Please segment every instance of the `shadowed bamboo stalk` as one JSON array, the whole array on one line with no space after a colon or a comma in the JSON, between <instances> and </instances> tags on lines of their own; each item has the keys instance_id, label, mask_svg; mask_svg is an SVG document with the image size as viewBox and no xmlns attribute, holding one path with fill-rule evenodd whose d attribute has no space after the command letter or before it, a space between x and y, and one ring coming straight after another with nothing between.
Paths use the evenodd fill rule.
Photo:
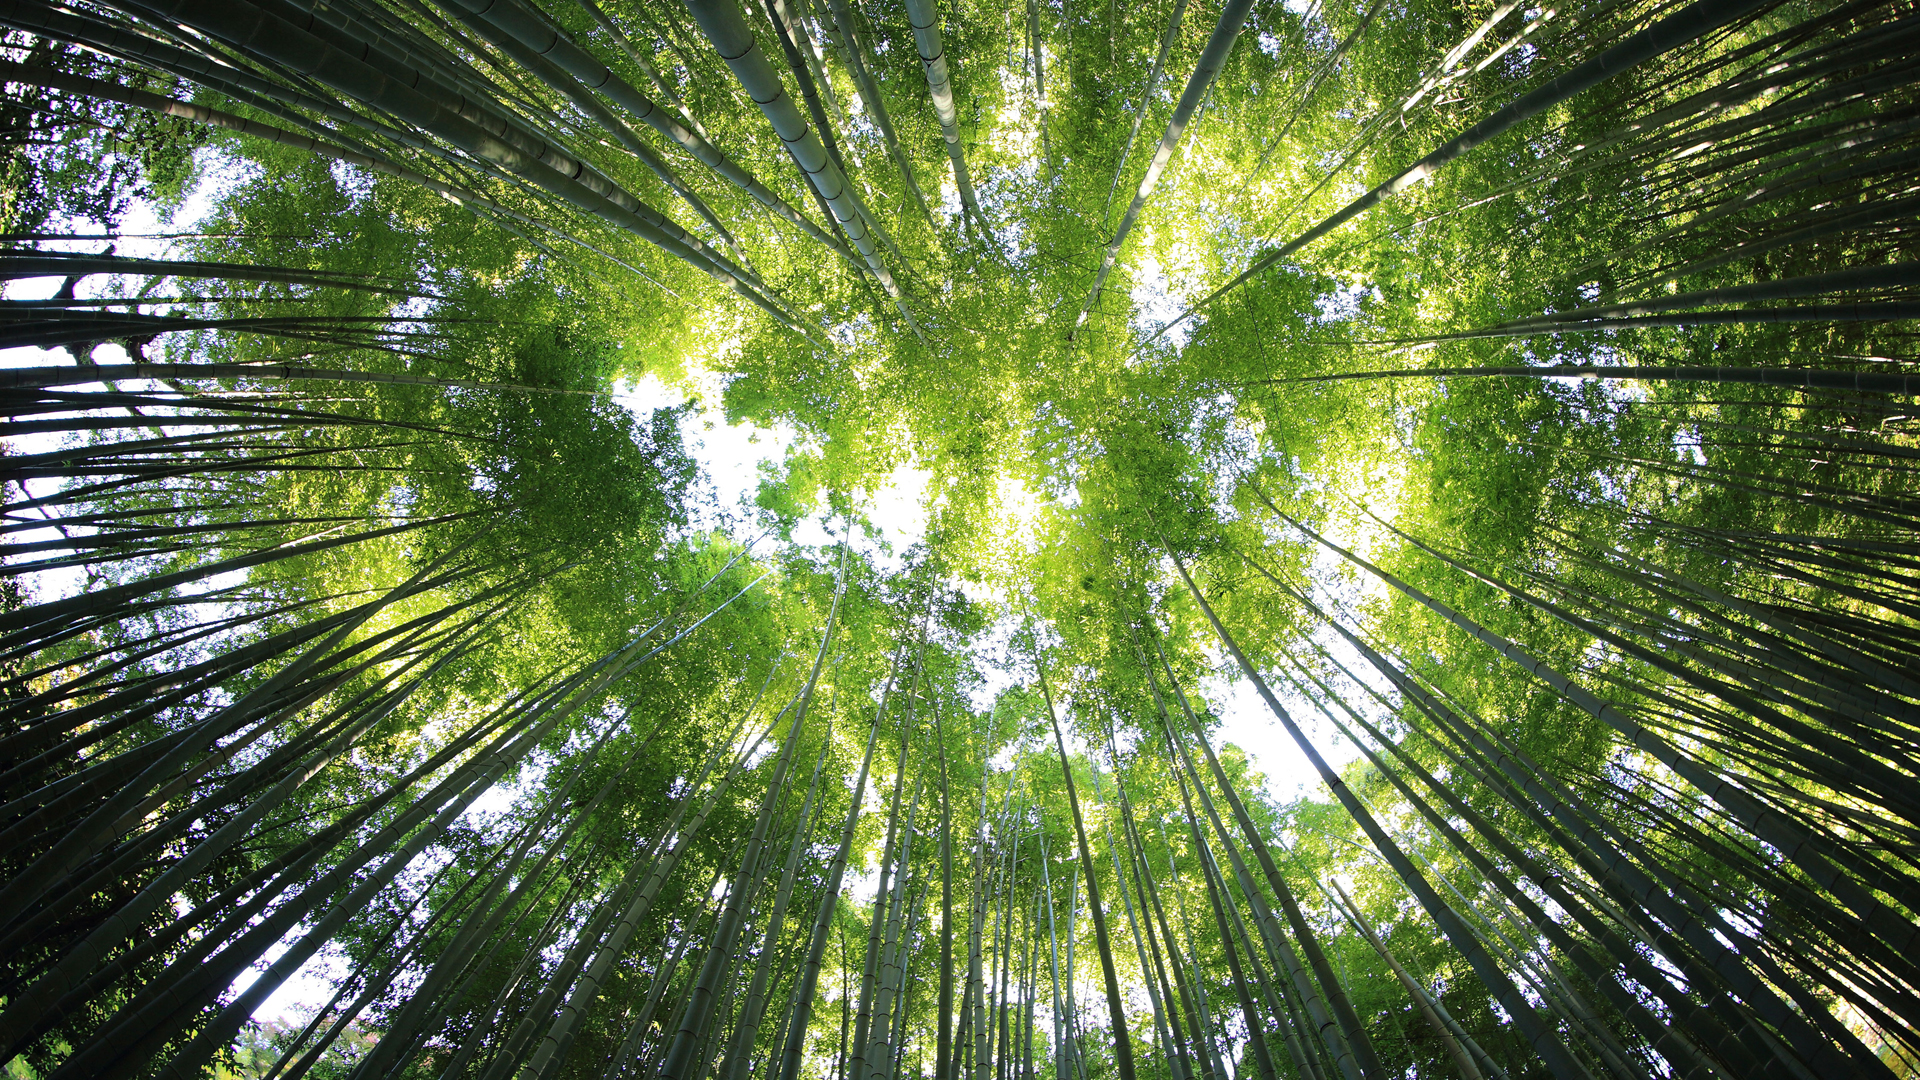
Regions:
<instances>
[{"instance_id":1,"label":"shadowed bamboo stalk","mask_svg":"<svg viewBox=\"0 0 1920 1080\"><path fill-rule=\"evenodd\" d=\"M1070 342L1086 321L1125 242L1180 142L1187 125L1209 91L1220 70L1225 64L1252 8L1252 0L1228 0L1184 89L1133 199L1104 251L1090 290L1067 336Z\"/></svg>"},{"instance_id":2,"label":"shadowed bamboo stalk","mask_svg":"<svg viewBox=\"0 0 1920 1080\"><path fill-rule=\"evenodd\" d=\"M1093 921L1096 947L1100 959L1108 1006L1116 1068L1122 1080L1135 1080L1131 1037L1127 1024L1097 879L1062 731L1044 669L1036 654L1036 667L1063 772L1080 857L1081 869L1087 890L1089 913Z\"/></svg>"},{"instance_id":3,"label":"shadowed bamboo stalk","mask_svg":"<svg viewBox=\"0 0 1920 1080\"><path fill-rule=\"evenodd\" d=\"M1565 1080L1587 1080L1588 1072L1566 1048L1554 1031L1545 1025L1508 976L1485 951L1459 916L1441 897L1320 754L1276 698L1260 674L1216 616L1179 559L1162 536L1162 543L1188 590L1222 642L1327 785L1454 945L1466 958L1494 996L1510 1014L1530 1045L1554 1073Z\"/></svg>"},{"instance_id":4,"label":"shadowed bamboo stalk","mask_svg":"<svg viewBox=\"0 0 1920 1080\"><path fill-rule=\"evenodd\" d=\"M1159 332L1163 335L1232 290L1386 199L1415 186L1452 161L1458 159L1540 113L1576 97L1618 75L1673 50L1720 27L1764 9L1772 0L1700 0L1692 5L1632 35L1491 114L1408 167L1255 262L1237 276L1190 306Z\"/></svg>"}]
</instances>

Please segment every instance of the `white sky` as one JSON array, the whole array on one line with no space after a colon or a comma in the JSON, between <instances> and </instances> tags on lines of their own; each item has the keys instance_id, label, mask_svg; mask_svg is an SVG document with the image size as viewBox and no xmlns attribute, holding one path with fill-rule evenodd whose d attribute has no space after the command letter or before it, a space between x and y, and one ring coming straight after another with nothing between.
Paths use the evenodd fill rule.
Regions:
<instances>
[{"instance_id":1,"label":"white sky","mask_svg":"<svg viewBox=\"0 0 1920 1080\"><path fill-rule=\"evenodd\" d=\"M614 399L642 419L654 410L694 401L696 410L683 419L681 429L688 453L697 461L716 495L720 514L730 516L733 524L754 520L754 498L764 476L776 475L789 450L800 440L797 431L784 423L768 429L749 422L728 424L721 405L719 380L703 373L694 375L694 389L672 386L650 372L639 379L621 383ZM929 517L925 494L930 472L902 464L860 506L891 552L864 541L861 549L881 567L898 570L904 550L924 537ZM802 521L792 534L795 543L823 549L839 542L827 533L825 507ZM730 523L724 517L709 515L696 518L696 525L721 527Z\"/></svg>"}]
</instances>

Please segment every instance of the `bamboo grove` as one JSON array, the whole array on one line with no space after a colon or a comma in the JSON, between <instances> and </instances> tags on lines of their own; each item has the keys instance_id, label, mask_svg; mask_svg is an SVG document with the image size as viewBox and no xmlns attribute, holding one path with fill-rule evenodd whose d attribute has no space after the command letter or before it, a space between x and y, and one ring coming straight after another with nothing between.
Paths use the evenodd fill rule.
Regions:
<instances>
[{"instance_id":1,"label":"bamboo grove","mask_svg":"<svg viewBox=\"0 0 1920 1080\"><path fill-rule=\"evenodd\" d=\"M0 0L0 348L0 719L0 1058L13 1078L864 1080L1642 1080L1920 1076L1920 356L1920 11L1904 0L1152 0ZM724 421L791 436L734 506L688 437ZM903 469L924 477L924 533L895 551L877 500ZM636 408L623 388L644 377L688 393L684 407Z\"/></svg>"}]
</instances>

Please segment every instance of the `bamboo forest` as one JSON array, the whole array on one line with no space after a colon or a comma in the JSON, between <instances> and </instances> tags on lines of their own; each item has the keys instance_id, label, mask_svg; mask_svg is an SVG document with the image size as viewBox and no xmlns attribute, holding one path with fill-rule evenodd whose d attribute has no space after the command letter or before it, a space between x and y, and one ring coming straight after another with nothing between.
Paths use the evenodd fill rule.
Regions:
<instances>
[{"instance_id":1,"label":"bamboo forest","mask_svg":"<svg viewBox=\"0 0 1920 1080\"><path fill-rule=\"evenodd\" d=\"M7 1080L1797 1080L1920 1076L1920 4L1881 0L0 0L0 1066Z\"/></svg>"}]
</instances>

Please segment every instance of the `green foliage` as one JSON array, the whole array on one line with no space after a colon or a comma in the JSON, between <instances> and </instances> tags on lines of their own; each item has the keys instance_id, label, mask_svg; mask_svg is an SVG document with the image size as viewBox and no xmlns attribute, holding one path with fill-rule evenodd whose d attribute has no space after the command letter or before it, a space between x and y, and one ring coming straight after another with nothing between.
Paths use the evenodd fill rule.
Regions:
<instances>
[{"instance_id":1,"label":"green foliage","mask_svg":"<svg viewBox=\"0 0 1920 1080\"><path fill-rule=\"evenodd\" d=\"M800 1076L839 1077L843 1025L875 1000L861 963L892 963L904 1074L930 1075L942 984L959 1003L980 957L992 1041L1036 1015L1036 1077L1135 1080L1173 1074L1156 1020L1180 1025L1195 1059L1301 1074L1293 1055L1323 1053L1257 911L1329 974L1305 975L1328 999L1344 994L1386 1074L1458 1070L1354 913L1487 1055L1517 1078L1546 1074L1495 969L1595 1075L1688 1071L1652 1047L1627 998L1696 996L1805 1057L1812 1042L1912 1048L1910 963L1875 918L1911 915L1915 601L1911 418L1896 403L1843 389L1720 379L1491 377L1473 368L1798 368L1828 374L1904 372L1911 322L1911 61L1875 5L1776 4L1545 110L1303 246L1288 243L1412 162L1667 9L1651 2L1497 11L1491 2L1256 4L1087 321L1069 337L1217 11L1191 6L1147 95L1172 5L979 1L940 9L962 144L988 228L965 219L905 4L853 4L851 54L813 9L829 131L852 188L888 235L902 299L621 108L585 110L556 73L484 43L483 16L372 1L327 9L417 88L440 78L503 147L497 162L213 34L154 24L279 95L10 37L24 63L328 133L383 171L326 161L288 140L15 84L0 106L0 223L11 235L166 217L200 184L211 208L177 256L295 272L260 279L114 276L104 290L222 326L116 330L134 360L221 366L221 378L143 377L75 401L22 391L9 498L82 532L7 553L0 627L1 876L26 881L166 746L199 740L165 780L114 803L99 877L25 905L11 934L13 996L360 718L350 745L127 927L126 969L19 1031L10 1072L145 1074L204 1033L215 1076L264 1077L297 1045L299 1028L270 1020L220 1032L237 997L216 985L128 1043L114 1026L199 970L229 981L277 943L235 941L279 902L289 945L409 834L420 838L393 880L324 932L347 996L389 974L308 1076L349 1076L446 963L397 1075L472 1074L539 1043L578 967L649 884L549 1077L596 1076L643 1048L653 1068L686 1017L732 1031L758 963L773 987L747 1057L767 1076L819 914L827 924ZM729 68L678 6L530 5L802 215L821 208ZM717 528L683 436L694 405L639 415L612 392L651 374L792 445L764 464L751 515L765 535ZM870 496L902 465L929 475L924 542L885 551ZM407 816L526 722L468 812L434 825ZM1759 301L1708 294L1675 324L1670 298L1877 267L1884 280ZM1842 869L1823 876L1678 765L1737 789ZM664 244L567 184L661 211L738 273L676 241ZM1680 974L1673 995L1609 985L1615 969L1649 954ZM1619 913L1653 877L1707 928L1673 935L1678 907ZM79 573L72 615L27 623L61 598L15 570ZM1300 732L1326 769L1272 776ZM761 4L742 9L795 94ZM1125 1077L1111 1007L1129 1014L1135 1077ZM1745 1049L1699 1027L1733 1076Z\"/></svg>"},{"instance_id":2,"label":"green foliage","mask_svg":"<svg viewBox=\"0 0 1920 1080\"><path fill-rule=\"evenodd\" d=\"M206 129L180 119L113 103L99 102L30 88L24 95L0 97L0 229L12 234L67 228L116 230L135 203L146 204L162 220L169 218L191 192L201 172L195 153L210 141ZM10 33L9 48L26 50L28 63L95 78L116 73L97 58L44 41ZM129 83L138 89L167 90L170 80L134 73Z\"/></svg>"}]
</instances>

